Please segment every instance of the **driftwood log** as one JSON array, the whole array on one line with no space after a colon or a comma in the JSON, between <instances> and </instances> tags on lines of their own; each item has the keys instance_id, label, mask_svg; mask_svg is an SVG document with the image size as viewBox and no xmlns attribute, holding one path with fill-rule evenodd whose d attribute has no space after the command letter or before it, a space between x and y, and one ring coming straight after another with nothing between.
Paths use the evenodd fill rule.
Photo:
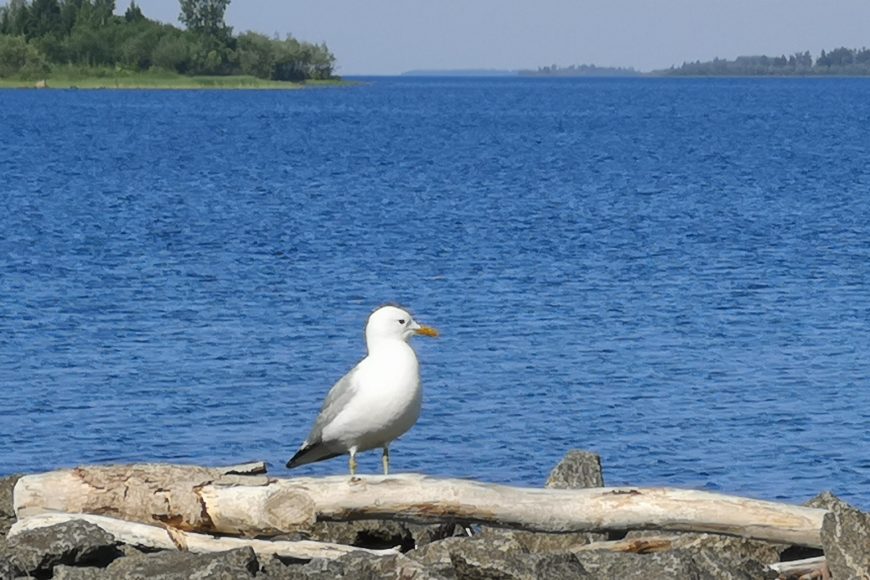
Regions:
<instances>
[{"instance_id":1,"label":"driftwood log","mask_svg":"<svg viewBox=\"0 0 870 580\"><path fill-rule=\"evenodd\" d=\"M660 488L532 489L416 475L276 479L263 476L260 464L221 469L172 465L142 464L123 466L84 467L21 477L14 490L14 507L19 520L47 512L88 513L148 524L160 523L180 531L257 537L299 531L319 520L400 519L421 522L453 521L548 532L590 532L646 529L716 533L820 548L820 531L825 510L764 501L700 491Z\"/></svg>"}]
</instances>

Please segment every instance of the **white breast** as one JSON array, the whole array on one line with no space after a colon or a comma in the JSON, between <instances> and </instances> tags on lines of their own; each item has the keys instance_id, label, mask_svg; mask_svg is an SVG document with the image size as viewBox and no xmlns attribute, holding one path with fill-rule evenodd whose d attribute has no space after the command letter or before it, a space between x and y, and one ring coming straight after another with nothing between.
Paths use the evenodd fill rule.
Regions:
<instances>
[{"instance_id":1,"label":"white breast","mask_svg":"<svg viewBox=\"0 0 870 580\"><path fill-rule=\"evenodd\" d=\"M345 407L323 431L323 439L339 441L348 447L356 446L359 451L381 447L402 435L414 425L421 411L422 394L417 357L412 348L405 342L397 340L381 344L360 363L355 379L355 394Z\"/></svg>"}]
</instances>

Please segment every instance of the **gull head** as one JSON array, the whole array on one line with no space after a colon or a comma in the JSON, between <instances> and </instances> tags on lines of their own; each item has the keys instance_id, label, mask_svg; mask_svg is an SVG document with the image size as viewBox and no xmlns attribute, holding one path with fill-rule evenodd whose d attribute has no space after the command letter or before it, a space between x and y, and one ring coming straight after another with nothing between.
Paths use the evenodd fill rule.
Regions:
<instances>
[{"instance_id":1,"label":"gull head","mask_svg":"<svg viewBox=\"0 0 870 580\"><path fill-rule=\"evenodd\" d=\"M407 310L396 306L388 305L379 308L370 315L365 329L366 341L370 348L373 344L385 341L396 340L407 342L415 335L421 335L434 337L438 336L438 332L434 328L419 324Z\"/></svg>"}]
</instances>

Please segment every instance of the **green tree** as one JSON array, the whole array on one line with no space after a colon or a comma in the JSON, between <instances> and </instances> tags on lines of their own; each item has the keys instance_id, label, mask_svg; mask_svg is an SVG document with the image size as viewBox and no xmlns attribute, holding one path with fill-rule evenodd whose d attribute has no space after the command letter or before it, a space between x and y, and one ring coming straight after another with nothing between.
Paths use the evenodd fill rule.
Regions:
<instances>
[{"instance_id":1,"label":"green tree","mask_svg":"<svg viewBox=\"0 0 870 580\"><path fill-rule=\"evenodd\" d=\"M178 33L164 35L159 41L152 52L152 62L154 66L170 71L174 71L184 74L189 72L191 68L191 49L189 44L177 30Z\"/></svg>"},{"instance_id":2,"label":"green tree","mask_svg":"<svg viewBox=\"0 0 870 580\"><path fill-rule=\"evenodd\" d=\"M125 12L124 18L126 22L131 23L138 23L146 20L144 15L139 7L136 3L135 0L131 0L130 4Z\"/></svg>"},{"instance_id":3,"label":"green tree","mask_svg":"<svg viewBox=\"0 0 870 580\"><path fill-rule=\"evenodd\" d=\"M230 0L180 0L181 13L179 19L188 29L194 32L217 38L225 38L230 36L230 30L224 22L224 16Z\"/></svg>"},{"instance_id":4,"label":"green tree","mask_svg":"<svg viewBox=\"0 0 870 580\"><path fill-rule=\"evenodd\" d=\"M49 67L45 59L34 46L27 43L23 36L0 35L0 77L20 76L24 78L39 78L49 71Z\"/></svg>"}]
</instances>

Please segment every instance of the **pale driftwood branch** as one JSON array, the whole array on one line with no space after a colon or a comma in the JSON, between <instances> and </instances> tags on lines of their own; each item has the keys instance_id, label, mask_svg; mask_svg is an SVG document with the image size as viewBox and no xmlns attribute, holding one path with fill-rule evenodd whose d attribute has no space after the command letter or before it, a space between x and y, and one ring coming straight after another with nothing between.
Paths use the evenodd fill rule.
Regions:
<instances>
[{"instance_id":1,"label":"pale driftwood branch","mask_svg":"<svg viewBox=\"0 0 870 580\"><path fill-rule=\"evenodd\" d=\"M216 537L177 530L160 526L150 525L90 514L46 513L25 518L13 524L8 533L10 538L27 531L74 520L83 520L94 524L113 536L119 542L139 547L169 550L181 549L196 553L218 552L248 546L261 555L275 555L283 557L304 560L316 558L334 559L355 551L361 551L376 555L390 555L398 553L398 549L374 550L338 544L309 541L275 541L226 537Z\"/></svg>"},{"instance_id":2,"label":"pale driftwood branch","mask_svg":"<svg viewBox=\"0 0 870 580\"><path fill-rule=\"evenodd\" d=\"M717 533L791 544L819 547L823 510L700 491L660 488L529 489L451 479L439 479L416 475L277 479L229 474L224 470L177 466L135 465L81 468L22 477L15 486L14 503L18 518L48 511L94 513L148 523L160 521L182 530L250 535L272 535L303 529L318 520L401 519L425 522L454 521L549 532L581 532L644 529Z\"/></svg>"},{"instance_id":3,"label":"pale driftwood branch","mask_svg":"<svg viewBox=\"0 0 870 580\"><path fill-rule=\"evenodd\" d=\"M780 574L780 577L796 578L804 576L815 576L821 578L829 575L827 568L826 560L824 556L816 557L799 560L780 562L769 565L769 567Z\"/></svg>"},{"instance_id":4,"label":"pale driftwood branch","mask_svg":"<svg viewBox=\"0 0 870 580\"><path fill-rule=\"evenodd\" d=\"M627 553L631 553L644 554L657 552L668 551L673 548L674 538L662 536L660 537L647 537L608 541L601 541L579 545L571 551L578 552L601 551Z\"/></svg>"}]
</instances>

